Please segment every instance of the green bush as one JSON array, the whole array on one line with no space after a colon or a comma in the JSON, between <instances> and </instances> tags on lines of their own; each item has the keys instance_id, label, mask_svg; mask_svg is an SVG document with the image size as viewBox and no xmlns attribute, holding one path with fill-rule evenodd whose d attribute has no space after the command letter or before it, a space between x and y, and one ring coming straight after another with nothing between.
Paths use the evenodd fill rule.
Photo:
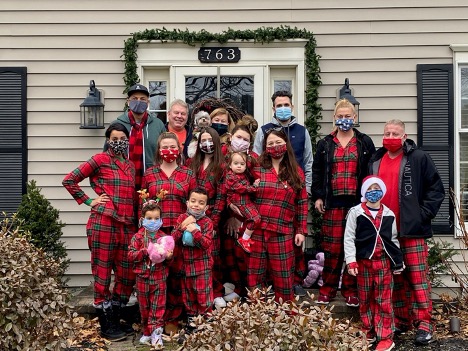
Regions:
<instances>
[{"instance_id":1,"label":"green bush","mask_svg":"<svg viewBox=\"0 0 468 351\"><path fill-rule=\"evenodd\" d=\"M70 262L67 258L67 252L63 242L60 240L63 234L62 229L65 225L59 219L59 211L51 206L50 202L41 194L41 189L37 187L35 181L31 180L27 185L27 193L23 196L16 215L17 219L22 221L21 229L30 233L31 237L31 241L36 247L41 248L50 256L60 263L59 277L63 277Z\"/></svg>"},{"instance_id":2,"label":"green bush","mask_svg":"<svg viewBox=\"0 0 468 351\"><path fill-rule=\"evenodd\" d=\"M23 229L18 226L18 222L14 217L0 220L0 350L62 350L70 345L74 333L72 308L67 303L68 296L67 292L60 282L61 266L41 249L36 248L30 241L27 234L23 235Z\"/></svg>"}]
</instances>

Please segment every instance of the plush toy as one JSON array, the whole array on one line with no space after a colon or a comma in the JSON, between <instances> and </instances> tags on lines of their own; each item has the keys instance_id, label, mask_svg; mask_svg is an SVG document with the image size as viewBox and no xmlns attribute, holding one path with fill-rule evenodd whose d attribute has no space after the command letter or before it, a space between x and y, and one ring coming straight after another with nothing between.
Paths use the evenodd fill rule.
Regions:
<instances>
[{"instance_id":1,"label":"plush toy","mask_svg":"<svg viewBox=\"0 0 468 351\"><path fill-rule=\"evenodd\" d=\"M193 237L192 233L186 230L185 230L182 236L182 241L183 245L192 247L194 246ZM194 223L196 228L200 230L200 226L198 224Z\"/></svg>"},{"instance_id":2,"label":"plush toy","mask_svg":"<svg viewBox=\"0 0 468 351\"><path fill-rule=\"evenodd\" d=\"M319 286L323 286L323 281L321 277L321 274L323 270L324 264L324 252L320 252L316 254L316 259L314 260L309 260L308 265L308 270L309 270L308 274L304 280L303 285L304 287L308 288L312 286L316 281Z\"/></svg>"},{"instance_id":3,"label":"plush toy","mask_svg":"<svg viewBox=\"0 0 468 351\"><path fill-rule=\"evenodd\" d=\"M207 127L211 125L211 121L210 116L207 111L200 111L194 115L194 121L192 133L192 139L189 144L187 151L188 158L192 158L195 154L200 136L200 132L202 128Z\"/></svg>"},{"instance_id":4,"label":"plush toy","mask_svg":"<svg viewBox=\"0 0 468 351\"><path fill-rule=\"evenodd\" d=\"M154 263L161 263L167 258L168 252L173 252L175 244L172 236L167 235L162 237L158 239L156 243L149 242L147 250L150 260Z\"/></svg>"}]
</instances>

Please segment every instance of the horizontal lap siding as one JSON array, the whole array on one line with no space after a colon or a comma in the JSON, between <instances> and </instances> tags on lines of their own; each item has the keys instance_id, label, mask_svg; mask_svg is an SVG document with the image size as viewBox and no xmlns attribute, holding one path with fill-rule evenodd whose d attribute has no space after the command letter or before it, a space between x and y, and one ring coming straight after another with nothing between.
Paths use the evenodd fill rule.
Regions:
<instances>
[{"instance_id":1,"label":"horizontal lap siding","mask_svg":"<svg viewBox=\"0 0 468 351\"><path fill-rule=\"evenodd\" d=\"M151 28L175 28L219 32L230 27L234 29L255 29L262 26L290 25L308 29L316 35L323 84L319 91L323 110L323 132L327 133L331 127L331 116L337 90L348 76L355 95L361 103L361 129L372 137L376 145L380 147L383 123L390 118L400 118L406 122L409 137L417 139L416 63L451 63L453 57L448 44L467 43L468 7L465 0L428 1L418 7L406 1L379 2L367 0L349 2L322 0L317 1L293 0L276 3L273 10L271 0L205 1L195 3L191 0L167 1L140 1L137 8L127 1L93 1L67 2L26 0L20 1L3 1L0 16L0 66L26 66L28 70L28 115L29 179L36 179L43 192L61 212L61 219L70 225L64 229L64 238L72 261L69 272L72 285L80 285L90 281L89 253L86 245L85 228L89 208L76 204L61 186L61 180L66 173L101 149L103 130L79 130L79 105L84 98L90 80L94 79L98 88L104 90L106 123L112 121L122 110L124 102L123 81L124 64L121 60L124 40L132 33ZM83 184L88 192L89 184L86 180Z\"/></svg>"}]
</instances>

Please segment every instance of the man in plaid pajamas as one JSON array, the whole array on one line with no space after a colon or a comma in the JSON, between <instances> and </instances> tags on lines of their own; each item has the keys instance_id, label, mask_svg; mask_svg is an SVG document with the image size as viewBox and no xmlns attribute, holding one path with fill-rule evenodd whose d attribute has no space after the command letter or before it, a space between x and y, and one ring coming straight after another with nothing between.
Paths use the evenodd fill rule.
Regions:
<instances>
[{"instance_id":1,"label":"man in plaid pajamas","mask_svg":"<svg viewBox=\"0 0 468 351\"><path fill-rule=\"evenodd\" d=\"M120 319L120 310L128 301L135 282L135 276L127 257L129 245L134 232L134 210L133 203L135 188L135 172L133 163L126 158L128 145L128 130L121 124L117 123L110 126L106 131L106 137L110 146L107 151L94 155L91 159L83 163L64 178L62 184L79 204L84 203L91 207L91 213L87 225L88 244L91 251L91 263L94 280L94 305L98 313L101 326L101 335L114 341L124 339L126 335L122 331L117 323ZM98 197L93 199L86 195L79 185L85 178L89 178L90 184ZM114 270L114 286L112 294L109 290L112 270Z\"/></svg>"},{"instance_id":2,"label":"man in plaid pajamas","mask_svg":"<svg viewBox=\"0 0 468 351\"><path fill-rule=\"evenodd\" d=\"M182 298L187 314L187 321L186 332L190 332L192 329L190 325L192 318L200 314L204 314L210 310L213 301L212 280L212 274L213 260L212 256L213 232L213 223L205 214L208 201L208 196L206 191L201 188L196 188L190 192L190 196L187 202L187 212L180 215L172 235L177 246L181 247L182 265L185 275L182 281ZM190 223L185 229L180 226L189 216L194 216L196 223Z\"/></svg>"},{"instance_id":3,"label":"man in plaid pajamas","mask_svg":"<svg viewBox=\"0 0 468 351\"><path fill-rule=\"evenodd\" d=\"M375 176L366 177L361 188L362 203L350 209L347 218L347 222L344 235L344 244L345 258L349 274L357 277L358 294L360 303L359 310L364 331L370 344L378 340L376 351L388 351L394 348L393 335L394 322L391 296L393 287L392 271L396 274L400 274L403 269L403 260L397 237L396 221L393 212L380 202L386 191L386 186L382 179Z\"/></svg>"},{"instance_id":4,"label":"man in plaid pajamas","mask_svg":"<svg viewBox=\"0 0 468 351\"><path fill-rule=\"evenodd\" d=\"M385 181L388 191L381 202L387 206L395 213L400 243L406 268L402 276L395 277L395 285L393 297L393 303L395 315L396 334L404 332L413 325L417 328L415 343L421 345L427 345L432 339L431 311L432 313L431 286L428 277L428 249L425 239L433 236L431 222L436 215L445 196L444 186L434 163L429 155L424 151L418 148L412 140L408 139L405 130L405 124L400 120L395 119L387 122L384 128L383 147L377 151L370 161L369 166L371 173L379 175Z\"/></svg>"}]
</instances>

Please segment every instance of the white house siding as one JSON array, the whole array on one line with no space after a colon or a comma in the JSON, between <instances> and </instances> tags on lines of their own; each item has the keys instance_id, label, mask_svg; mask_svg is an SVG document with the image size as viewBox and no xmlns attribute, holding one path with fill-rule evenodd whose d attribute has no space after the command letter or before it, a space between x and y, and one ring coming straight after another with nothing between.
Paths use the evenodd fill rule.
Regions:
<instances>
[{"instance_id":1,"label":"white house siding","mask_svg":"<svg viewBox=\"0 0 468 351\"><path fill-rule=\"evenodd\" d=\"M320 101L324 109L323 133L327 133L331 126L331 113L337 90L344 84L344 78L349 78L355 95L361 103L361 130L372 136L377 146L381 146L381 134L385 120L396 117L406 122L409 136L416 139L416 63L452 63L452 53L448 45L468 43L468 4L465 0L427 1L398 1L387 2L368 0L353 1L305 0L273 1L269 0L203 1L182 0L174 1L141 0L137 2L92 0L73 1L33 0L11 1L2 0L0 15L0 66L26 66L28 71L28 179L36 179L44 194L61 212L61 218L67 225L64 229L64 238L72 261L69 271L70 285L86 285L90 280L90 267L84 227L90 210L85 206L78 206L61 185L62 176L101 149L103 130L79 130L79 105L84 99L90 79L95 80L97 87L105 92L105 122L110 122L121 112L124 103L123 80L124 65L121 59L124 41L131 33L150 28L175 28L219 32L230 27L236 29L253 29L263 26L291 25L306 29L316 34L323 86L320 89Z\"/></svg>"}]
</instances>

